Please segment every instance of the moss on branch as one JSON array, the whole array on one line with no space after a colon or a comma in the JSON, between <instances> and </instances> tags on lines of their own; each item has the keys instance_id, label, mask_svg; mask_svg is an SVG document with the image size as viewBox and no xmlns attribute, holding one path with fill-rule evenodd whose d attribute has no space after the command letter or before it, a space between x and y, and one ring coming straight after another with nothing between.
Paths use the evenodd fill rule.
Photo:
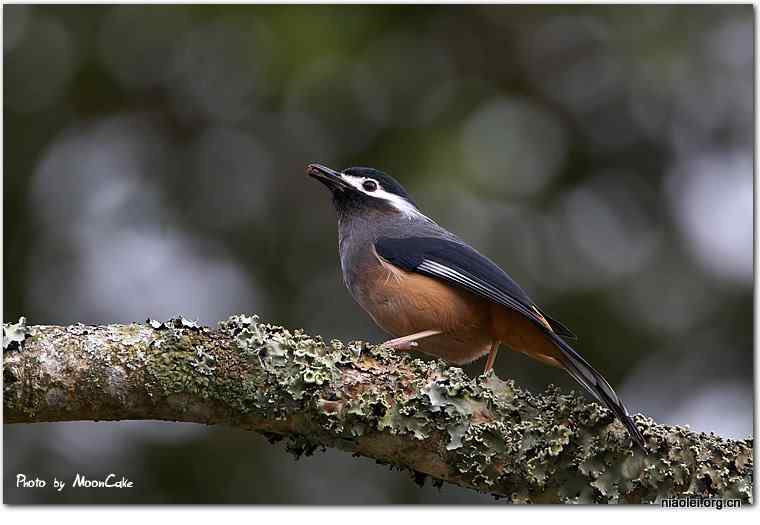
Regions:
<instances>
[{"instance_id":1,"label":"moss on branch","mask_svg":"<svg viewBox=\"0 0 760 525\"><path fill-rule=\"evenodd\" d=\"M97 326L46 326L4 325L4 415L6 424L51 421L151 419L228 425L288 439L288 448L297 454L310 453L319 447L334 447L408 469L419 479L424 475L519 502L608 503L658 503L662 498L696 496L752 500L752 440L734 441L659 424L640 415L635 418L649 444L647 455L632 446L625 430L606 408L551 387L537 396L491 374L470 380L462 370L437 361L424 361L359 342L345 344L259 322L258 317L233 316L212 330L182 318L141 324Z\"/></svg>"}]
</instances>

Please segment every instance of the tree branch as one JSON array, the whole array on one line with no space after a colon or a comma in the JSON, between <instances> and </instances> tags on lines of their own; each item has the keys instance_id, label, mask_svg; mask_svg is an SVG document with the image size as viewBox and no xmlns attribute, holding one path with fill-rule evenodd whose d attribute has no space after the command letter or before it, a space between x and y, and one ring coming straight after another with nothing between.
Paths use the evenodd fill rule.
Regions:
<instances>
[{"instance_id":1,"label":"tree branch","mask_svg":"<svg viewBox=\"0 0 760 525\"><path fill-rule=\"evenodd\" d=\"M42 326L4 325L4 415L6 424L52 421L150 419L227 425L289 440L289 448L297 453L311 453L316 447L334 447L412 470L416 474L505 497L515 502L658 502L661 498L693 496L752 499L752 440L734 441L659 424L641 415L635 417L650 445L648 455L632 447L628 435L607 409L552 387L537 396L491 375L469 380L462 370L437 361L426 362L357 342L346 345L259 322L257 317L233 316L213 331L181 318L162 323L97 326Z\"/></svg>"}]
</instances>

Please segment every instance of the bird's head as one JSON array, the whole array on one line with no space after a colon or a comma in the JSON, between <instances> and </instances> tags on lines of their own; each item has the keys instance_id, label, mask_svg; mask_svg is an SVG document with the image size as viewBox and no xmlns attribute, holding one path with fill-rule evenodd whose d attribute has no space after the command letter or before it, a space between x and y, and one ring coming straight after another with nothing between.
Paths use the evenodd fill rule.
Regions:
<instances>
[{"instance_id":1,"label":"bird's head","mask_svg":"<svg viewBox=\"0 0 760 525\"><path fill-rule=\"evenodd\" d=\"M402 185L392 177L376 169L365 167L354 167L346 169L340 172L319 164L310 164L307 168L307 174L323 183L332 192L334 205L339 213L369 213L375 211L387 213L399 213L409 217L421 215L416 205Z\"/></svg>"}]
</instances>

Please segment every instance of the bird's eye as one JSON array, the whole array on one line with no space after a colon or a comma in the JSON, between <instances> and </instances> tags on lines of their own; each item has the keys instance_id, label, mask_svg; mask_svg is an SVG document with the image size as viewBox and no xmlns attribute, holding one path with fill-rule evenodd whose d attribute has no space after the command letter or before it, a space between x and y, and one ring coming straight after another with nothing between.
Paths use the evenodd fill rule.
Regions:
<instances>
[{"instance_id":1,"label":"bird's eye","mask_svg":"<svg viewBox=\"0 0 760 525\"><path fill-rule=\"evenodd\" d=\"M376 191L378 187L376 182L371 180L368 180L363 182L362 186L364 190L368 192L372 192Z\"/></svg>"}]
</instances>

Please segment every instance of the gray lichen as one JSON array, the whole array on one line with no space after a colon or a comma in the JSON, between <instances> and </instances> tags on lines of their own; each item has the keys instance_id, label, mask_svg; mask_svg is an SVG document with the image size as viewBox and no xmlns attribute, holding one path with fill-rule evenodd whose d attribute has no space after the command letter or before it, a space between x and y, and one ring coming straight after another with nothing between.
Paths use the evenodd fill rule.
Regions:
<instances>
[{"instance_id":1,"label":"gray lichen","mask_svg":"<svg viewBox=\"0 0 760 525\"><path fill-rule=\"evenodd\" d=\"M9 324L3 323L3 352L19 349L21 348L26 337L27 330L26 329L26 318L21 316L16 324Z\"/></svg>"},{"instance_id":2,"label":"gray lichen","mask_svg":"<svg viewBox=\"0 0 760 525\"><path fill-rule=\"evenodd\" d=\"M409 470L418 482L428 475L438 482L446 481L520 502L605 503L655 503L666 497L737 497L748 503L752 497L752 440L732 441L658 424L641 415L635 417L648 442L648 454L632 447L626 432L607 409L552 387L537 396L491 374L470 380L462 370L438 361L425 361L359 342L344 344L261 322L257 316L236 315L222 322L215 331L183 318L129 325L53 327L32 327L26 338L24 351L6 357L4 372L16 379L5 384L5 422L55 421L79 419L157 419L226 424L288 439L287 448L299 457L329 445Z\"/></svg>"}]
</instances>

